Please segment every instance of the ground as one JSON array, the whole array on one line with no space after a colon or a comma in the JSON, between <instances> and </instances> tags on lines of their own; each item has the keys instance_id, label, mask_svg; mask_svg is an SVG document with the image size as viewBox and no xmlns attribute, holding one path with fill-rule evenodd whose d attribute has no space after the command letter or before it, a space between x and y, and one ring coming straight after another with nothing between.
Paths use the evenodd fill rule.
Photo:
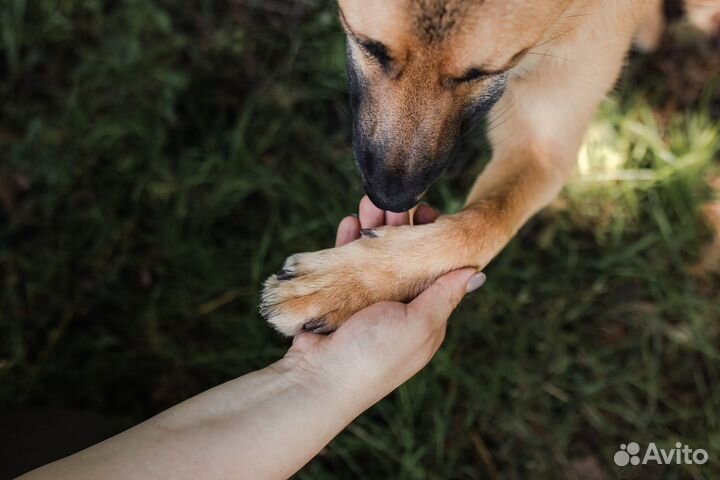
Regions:
<instances>
[{"instance_id":1,"label":"ground","mask_svg":"<svg viewBox=\"0 0 720 480\"><path fill-rule=\"evenodd\" d=\"M65 408L136 422L206 388L265 365L282 355L289 344L265 324L257 312L261 283L291 253L328 247L338 220L354 210L362 191L350 148L350 117L345 83L344 42L332 3L325 1L126 0L8 0L0 5L0 384L0 408L6 412ZM530 222L487 270L488 282L452 316L446 342L428 368L357 420L300 473L297 478L382 478L405 479L498 478L717 478L720 474L720 252L720 184L718 155L720 106L720 47L677 25L657 55L632 57L623 81L601 109L587 139L576 176L555 203ZM611 461L620 444L632 441L672 448L676 441L709 451L711 461L705 465L617 467ZM444 211L456 211L489 149L479 137L470 140L446 176L429 194L429 200Z\"/></svg>"}]
</instances>

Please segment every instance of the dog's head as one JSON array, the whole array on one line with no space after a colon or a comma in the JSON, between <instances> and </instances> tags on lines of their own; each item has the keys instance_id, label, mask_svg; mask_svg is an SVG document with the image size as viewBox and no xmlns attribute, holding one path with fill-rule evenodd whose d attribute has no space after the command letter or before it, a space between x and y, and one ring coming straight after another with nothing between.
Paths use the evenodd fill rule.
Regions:
<instances>
[{"instance_id":1,"label":"dog's head","mask_svg":"<svg viewBox=\"0 0 720 480\"><path fill-rule=\"evenodd\" d=\"M574 0L339 0L340 16L348 38L347 54L351 102L354 114L353 145L367 193L377 206L390 211L404 211L414 206L430 185L443 171L464 124L487 113L503 94L511 69L546 35L549 28Z\"/></svg>"}]
</instances>

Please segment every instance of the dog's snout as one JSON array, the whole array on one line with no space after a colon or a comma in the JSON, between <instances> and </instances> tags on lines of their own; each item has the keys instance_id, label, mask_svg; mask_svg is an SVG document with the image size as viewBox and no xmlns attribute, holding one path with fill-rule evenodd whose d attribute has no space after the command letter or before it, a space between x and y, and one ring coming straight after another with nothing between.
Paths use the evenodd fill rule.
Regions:
<instances>
[{"instance_id":1,"label":"dog's snout","mask_svg":"<svg viewBox=\"0 0 720 480\"><path fill-rule=\"evenodd\" d=\"M401 182L391 176L381 180L375 179L366 182L365 187L366 192L369 197L376 206L384 210L395 212L405 212L417 204L425 190L423 189L408 189Z\"/></svg>"},{"instance_id":2,"label":"dog's snout","mask_svg":"<svg viewBox=\"0 0 720 480\"><path fill-rule=\"evenodd\" d=\"M358 163L363 174L365 191L376 206L384 210L396 212L404 212L416 205L427 188L434 178L430 178L426 175L413 169L409 169L404 166L390 163L377 151L364 149L357 155Z\"/></svg>"}]
</instances>

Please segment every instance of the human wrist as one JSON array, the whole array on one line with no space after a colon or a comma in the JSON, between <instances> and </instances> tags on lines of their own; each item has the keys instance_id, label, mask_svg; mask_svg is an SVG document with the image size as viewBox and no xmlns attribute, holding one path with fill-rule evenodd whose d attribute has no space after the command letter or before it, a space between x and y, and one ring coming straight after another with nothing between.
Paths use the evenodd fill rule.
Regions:
<instances>
[{"instance_id":1,"label":"human wrist","mask_svg":"<svg viewBox=\"0 0 720 480\"><path fill-rule=\"evenodd\" d=\"M301 353L290 351L287 355L269 367L274 373L294 387L317 397L317 401L327 404L329 408L347 417L348 423L373 403L369 400L368 390L363 388L361 383L352 372L338 372L337 367L341 366L336 363L330 368L314 361Z\"/></svg>"}]
</instances>

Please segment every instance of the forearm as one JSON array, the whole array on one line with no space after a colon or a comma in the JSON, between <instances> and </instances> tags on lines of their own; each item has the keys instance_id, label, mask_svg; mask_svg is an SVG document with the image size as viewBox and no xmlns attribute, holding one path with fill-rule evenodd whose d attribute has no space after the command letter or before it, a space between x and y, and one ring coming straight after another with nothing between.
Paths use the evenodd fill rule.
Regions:
<instances>
[{"instance_id":1,"label":"forearm","mask_svg":"<svg viewBox=\"0 0 720 480\"><path fill-rule=\"evenodd\" d=\"M206 479L245 478L259 479L286 478L302 467L351 421L374 401L347 389L327 376L319 376L286 359L272 366L221 385L174 407L133 428L82 452L32 472L26 478L123 478L202 478Z\"/></svg>"},{"instance_id":2,"label":"forearm","mask_svg":"<svg viewBox=\"0 0 720 480\"><path fill-rule=\"evenodd\" d=\"M28 473L24 479L197 479L272 479L289 477L309 461L354 418L415 374L432 358L443 340L448 317L466 293L478 289L485 277L471 269L462 269L442 276L410 303L381 302L366 308L346 321L340 329L327 336L304 333L296 337L285 358L269 367L226 383L190 399L123 433L72 456ZM360 208L360 218L344 221L354 232L338 232L338 238L358 238L361 224L379 225L369 217L385 215L366 199L366 209Z\"/></svg>"}]
</instances>

